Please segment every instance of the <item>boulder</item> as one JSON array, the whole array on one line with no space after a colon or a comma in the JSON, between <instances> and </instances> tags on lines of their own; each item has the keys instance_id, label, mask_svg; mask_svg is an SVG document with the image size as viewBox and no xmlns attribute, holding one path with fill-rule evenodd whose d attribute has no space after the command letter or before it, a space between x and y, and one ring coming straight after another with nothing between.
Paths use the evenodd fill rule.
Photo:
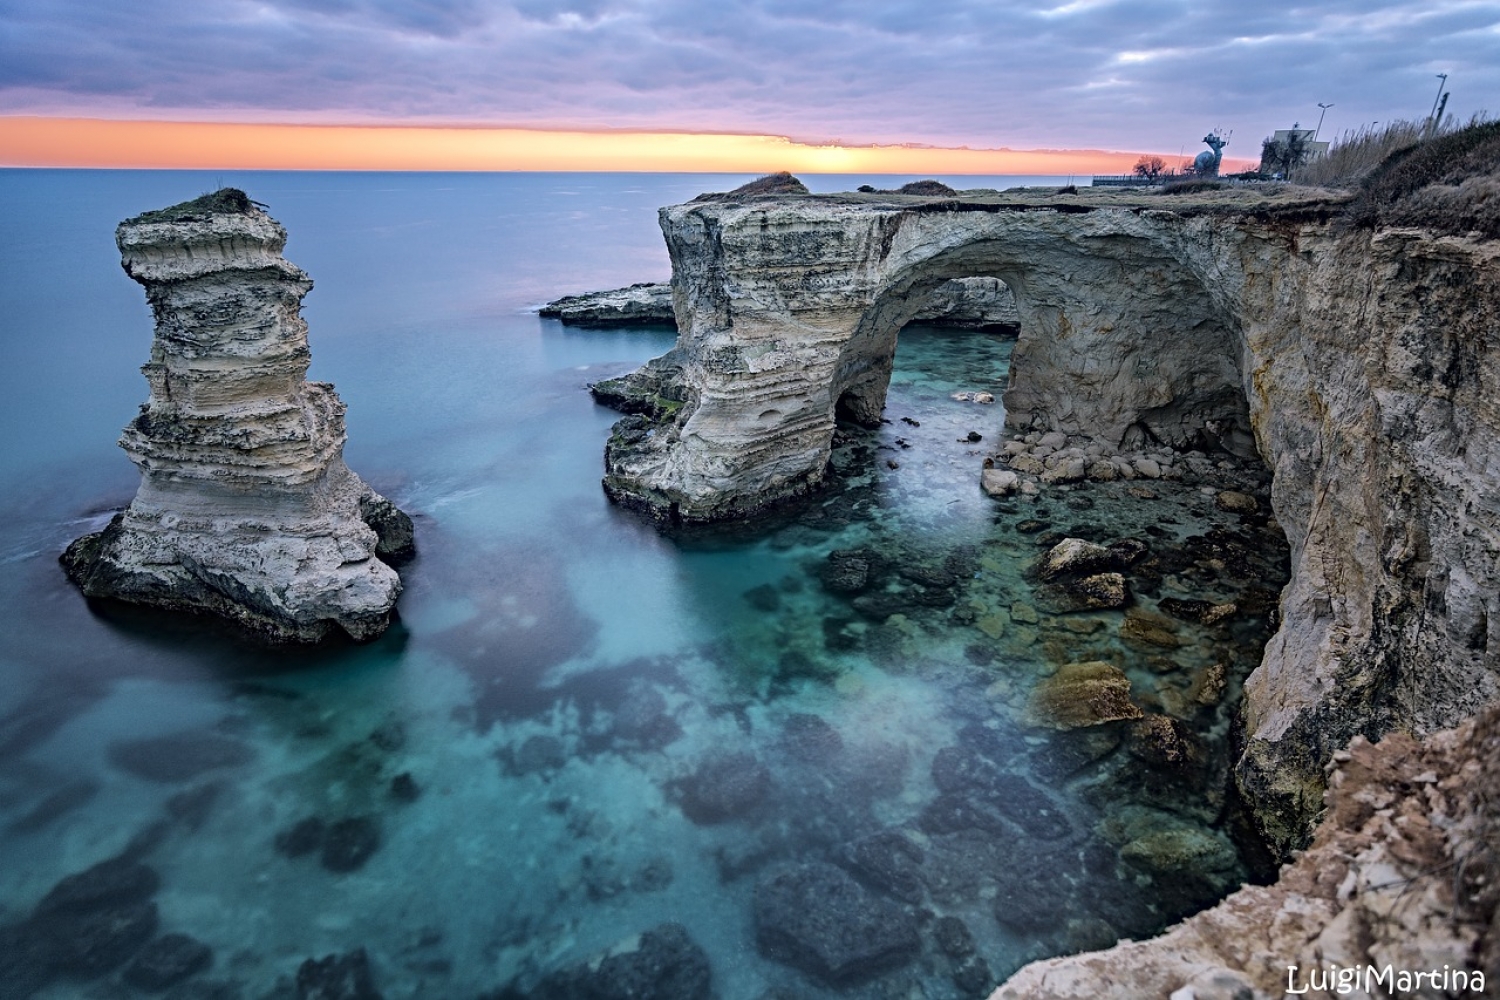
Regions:
<instances>
[{"instance_id":1,"label":"boulder","mask_svg":"<svg viewBox=\"0 0 1500 1000\"><path fill-rule=\"evenodd\" d=\"M712 1000L712 968L707 955L679 923L664 923L643 933L627 938L591 960L547 976L532 990L524 993L514 987L501 992L498 996L515 1000L688 1000Z\"/></svg>"},{"instance_id":2,"label":"boulder","mask_svg":"<svg viewBox=\"0 0 1500 1000\"><path fill-rule=\"evenodd\" d=\"M1101 660L1062 665L1054 675L1041 680L1033 691L1028 710L1028 720L1034 725L1061 730L1076 729L1115 721L1141 718L1143 713L1130 699L1131 683L1120 669Z\"/></svg>"},{"instance_id":3,"label":"boulder","mask_svg":"<svg viewBox=\"0 0 1500 1000\"><path fill-rule=\"evenodd\" d=\"M1116 572L1094 574L1080 579L1068 585L1068 591L1082 601L1083 609L1117 609L1125 606L1129 599L1129 595L1124 577Z\"/></svg>"},{"instance_id":4,"label":"boulder","mask_svg":"<svg viewBox=\"0 0 1500 1000\"><path fill-rule=\"evenodd\" d=\"M1018 474L1013 471L998 469L986 469L982 472L981 481L981 487L986 494L995 497L1003 497L1011 495L1018 489L1020 480Z\"/></svg>"},{"instance_id":5,"label":"boulder","mask_svg":"<svg viewBox=\"0 0 1500 1000\"><path fill-rule=\"evenodd\" d=\"M1219 509L1230 513L1241 514L1253 514L1259 510L1259 501L1252 495L1237 491L1226 490L1218 493L1215 498L1215 504Z\"/></svg>"},{"instance_id":6,"label":"boulder","mask_svg":"<svg viewBox=\"0 0 1500 1000\"><path fill-rule=\"evenodd\" d=\"M1089 574L1116 568L1117 555L1106 547L1077 537L1069 537L1061 540L1048 551L1040 564L1039 573L1043 580L1052 581L1069 574Z\"/></svg>"},{"instance_id":7,"label":"boulder","mask_svg":"<svg viewBox=\"0 0 1500 1000\"><path fill-rule=\"evenodd\" d=\"M922 848L905 835L895 830L887 830L848 844L843 849L841 862L860 880L875 889L904 902L916 905L922 902L924 895L920 871L925 856Z\"/></svg>"},{"instance_id":8,"label":"boulder","mask_svg":"<svg viewBox=\"0 0 1500 1000\"><path fill-rule=\"evenodd\" d=\"M1032 455L1023 453L1015 455L1008 459L1008 466L1017 472L1028 475L1041 475L1047 470L1041 460Z\"/></svg>"},{"instance_id":9,"label":"boulder","mask_svg":"<svg viewBox=\"0 0 1500 1000\"><path fill-rule=\"evenodd\" d=\"M296 1000L383 1000L382 994L375 988L366 951L362 947L342 955L328 955L321 959L307 959L300 965L296 978Z\"/></svg>"},{"instance_id":10,"label":"boulder","mask_svg":"<svg viewBox=\"0 0 1500 1000\"><path fill-rule=\"evenodd\" d=\"M856 593L864 589L869 583L875 561L871 554L862 550L835 550L830 552L821 573L821 577L824 588L835 593Z\"/></svg>"},{"instance_id":11,"label":"boulder","mask_svg":"<svg viewBox=\"0 0 1500 1000\"><path fill-rule=\"evenodd\" d=\"M123 858L113 858L94 865L83 871L66 877L57 883L35 907L34 918L44 918L59 914L81 913L113 906L142 902L155 895L161 881L155 870L143 864Z\"/></svg>"},{"instance_id":12,"label":"boulder","mask_svg":"<svg viewBox=\"0 0 1500 1000\"><path fill-rule=\"evenodd\" d=\"M160 936L146 945L124 971L122 977L126 983L138 989L150 992L163 991L209 967L212 962L212 951L207 945L184 934L170 933Z\"/></svg>"},{"instance_id":13,"label":"boulder","mask_svg":"<svg viewBox=\"0 0 1500 1000\"><path fill-rule=\"evenodd\" d=\"M182 783L211 770L240 766L254 759L254 751L244 742L212 731L194 730L155 737L111 743L107 754L114 765L138 777L161 783Z\"/></svg>"},{"instance_id":14,"label":"boulder","mask_svg":"<svg viewBox=\"0 0 1500 1000\"><path fill-rule=\"evenodd\" d=\"M835 987L860 982L913 960L920 952L921 944L915 921L900 906L867 890L842 870L822 861L780 868L762 878L755 888L753 915L757 944L764 956L796 967Z\"/></svg>"},{"instance_id":15,"label":"boulder","mask_svg":"<svg viewBox=\"0 0 1500 1000\"><path fill-rule=\"evenodd\" d=\"M352 816L329 824L323 839L321 859L322 866L330 871L341 873L352 872L362 867L378 848L381 840L379 822L372 816Z\"/></svg>"},{"instance_id":16,"label":"boulder","mask_svg":"<svg viewBox=\"0 0 1500 1000\"><path fill-rule=\"evenodd\" d=\"M692 822L702 825L718 824L743 817L763 802L771 786L770 772L750 752L732 752L709 757L700 763L694 773L680 783L680 806Z\"/></svg>"}]
</instances>

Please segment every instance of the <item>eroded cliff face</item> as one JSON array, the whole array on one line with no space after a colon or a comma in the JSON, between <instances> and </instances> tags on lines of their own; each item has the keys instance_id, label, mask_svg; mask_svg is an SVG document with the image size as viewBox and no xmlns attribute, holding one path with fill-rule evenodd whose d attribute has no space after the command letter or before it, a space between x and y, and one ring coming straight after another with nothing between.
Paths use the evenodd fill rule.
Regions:
<instances>
[{"instance_id":1,"label":"eroded cliff face","mask_svg":"<svg viewBox=\"0 0 1500 1000\"><path fill-rule=\"evenodd\" d=\"M1328 791L1328 809L1309 850L1284 868L1275 886L1245 888L1152 941L1121 943L1105 951L1040 961L1022 969L993 994L992 1000L1094 1000L1101 997L1170 997L1182 1000L1283 997L1290 991L1317 1000L1341 996L1490 997L1500 974L1500 924L1496 923L1500 859L1495 798L1500 792L1500 710L1492 709L1466 724L1418 740L1396 733L1374 745L1359 737L1339 758ZM1342 991L1328 975L1332 967L1353 971L1373 967L1386 977L1378 987L1369 980L1346 980ZM1402 972L1436 973L1439 979L1400 985L1394 976Z\"/></svg>"},{"instance_id":2,"label":"eroded cliff face","mask_svg":"<svg viewBox=\"0 0 1500 1000\"><path fill-rule=\"evenodd\" d=\"M119 443L142 472L142 483L132 503L101 532L75 540L62 558L68 573L87 595L165 608L218 614L275 641L312 642L341 632L368 640L387 628L402 584L388 563L411 551L411 521L350 471L342 460L345 408L330 384L304 380L311 356L299 304L312 285L306 274L282 257L286 230L238 192L224 192L122 223L116 235L126 273L144 286L156 320L150 359L143 367L151 398L123 432Z\"/></svg>"},{"instance_id":3,"label":"eroded cliff face","mask_svg":"<svg viewBox=\"0 0 1500 1000\"><path fill-rule=\"evenodd\" d=\"M1305 842L1321 802L1324 763L1353 736L1406 728L1421 732L1455 724L1500 694L1500 296L1500 253L1493 242L1416 231L1349 228L1325 205L1239 211L1232 203L1163 211L1163 199L1131 206L786 197L701 202L662 210L680 338L672 352L622 382L644 405L617 427L606 452L606 490L665 519L710 520L742 516L821 482L836 418L879 419L899 329L942 281L974 274L1002 279L1015 293L1022 329L1005 398L1008 429L1059 431L1115 449L1165 445L1259 455L1274 472L1274 507L1292 547L1292 579L1281 598L1282 625L1245 688L1245 746L1236 774L1267 838L1283 852Z\"/></svg>"}]
</instances>

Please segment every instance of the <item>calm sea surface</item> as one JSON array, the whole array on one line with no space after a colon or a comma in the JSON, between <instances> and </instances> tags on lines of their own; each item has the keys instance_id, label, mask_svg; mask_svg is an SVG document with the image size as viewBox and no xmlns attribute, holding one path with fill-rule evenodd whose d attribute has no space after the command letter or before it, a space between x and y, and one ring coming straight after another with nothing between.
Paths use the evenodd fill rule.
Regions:
<instances>
[{"instance_id":1,"label":"calm sea surface","mask_svg":"<svg viewBox=\"0 0 1500 1000\"><path fill-rule=\"evenodd\" d=\"M841 433L835 484L804 507L752 528L671 537L606 503L599 486L603 443L617 415L594 405L584 385L629 370L671 346L672 331L567 329L530 311L555 296L670 276L655 210L750 178L706 175L174 173L0 170L0 429L0 926L22 922L59 879L126 851L158 872L158 932L184 932L213 949L212 967L191 979L248 999L287 995L304 959L363 948L385 997L472 997L513 984L520 993L630 936L676 921L705 952L723 1000L834 994L765 940L776 878L855 881L921 949L852 965L845 996L974 997L1028 959L1142 934L1234 887L1245 875L1222 815L1228 703L1196 700L1205 668L1226 664L1230 701L1264 640L1263 621L1214 632L1159 622L1156 644L1124 641L1120 614L1041 615L1023 572L1051 531L1190 549L1220 518L1196 491L1146 502L1119 489L1055 492L1033 506L999 506L978 490L979 461L1000 433L1003 410L950 399L959 390L1003 390L1012 340L993 333L913 328L903 333L884 429ZM420 556L406 568L399 626L370 646L292 653L251 648L203 624L91 611L56 564L61 548L131 499L138 474L113 442L142 401L151 322L142 291L121 272L112 233L119 220L223 185L242 187L290 231L286 255L316 281L306 303L315 378L333 382L348 406L348 465L416 518ZM1166 767L1122 728L1066 737L1023 724L1031 686L1062 663L1103 658L1125 667L1143 707L1174 717L1198 753L1191 767ZM34 996L135 996L115 965L90 977L64 966ZM1185 563L1158 576L1158 595L1230 600L1244 581L1192 575ZM825 586L832 551L860 550L872 566L872 585L858 601ZM815 191L900 183L894 178L812 177ZM1060 182L1057 178L949 178L958 188Z\"/></svg>"}]
</instances>

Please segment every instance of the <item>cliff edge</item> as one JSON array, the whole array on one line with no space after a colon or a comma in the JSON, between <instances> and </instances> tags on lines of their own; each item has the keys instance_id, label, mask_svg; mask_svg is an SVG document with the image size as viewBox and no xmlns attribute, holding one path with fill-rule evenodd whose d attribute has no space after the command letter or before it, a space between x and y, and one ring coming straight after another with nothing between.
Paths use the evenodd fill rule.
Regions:
<instances>
[{"instance_id":1,"label":"cliff edge","mask_svg":"<svg viewBox=\"0 0 1500 1000\"><path fill-rule=\"evenodd\" d=\"M1375 744L1359 737L1336 758L1327 796L1327 811L1310 848L1284 869L1275 885L1247 887L1153 940L1121 943L1107 950L1037 962L1022 968L990 1000L1094 1000L1101 997L1169 997L1178 1000L1261 1000L1293 994L1320 1000L1341 996L1488 997L1500 977L1500 813L1500 710L1499 706L1454 729L1441 731L1421 741L1396 733Z\"/></svg>"},{"instance_id":2,"label":"cliff edge","mask_svg":"<svg viewBox=\"0 0 1500 1000\"><path fill-rule=\"evenodd\" d=\"M103 531L76 539L60 558L69 576L87 595L168 609L215 614L273 642L315 642L343 633L359 641L376 637L389 626L402 583L390 563L412 553L411 520L352 473L343 462L345 408L329 383L305 381L310 355L300 303L313 284L305 273L282 257L284 228L236 189L226 190L124 221L115 234L126 274L144 286L156 322L150 358L143 368L151 395L118 441L142 473L136 498Z\"/></svg>"}]
</instances>

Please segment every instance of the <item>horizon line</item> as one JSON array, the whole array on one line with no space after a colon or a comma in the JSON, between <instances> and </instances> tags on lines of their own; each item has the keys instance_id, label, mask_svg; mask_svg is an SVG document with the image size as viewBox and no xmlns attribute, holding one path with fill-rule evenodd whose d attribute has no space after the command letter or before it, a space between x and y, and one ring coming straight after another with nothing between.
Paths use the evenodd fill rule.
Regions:
<instances>
[{"instance_id":1,"label":"horizon line","mask_svg":"<svg viewBox=\"0 0 1500 1000\"><path fill-rule=\"evenodd\" d=\"M0 166L18 168L184 169L435 172L630 172L868 174L1031 175L1054 176L1129 173L1139 157L1168 155L1136 151L946 147L917 144L810 143L783 136L754 133L458 125L231 122L0 115Z\"/></svg>"}]
</instances>

